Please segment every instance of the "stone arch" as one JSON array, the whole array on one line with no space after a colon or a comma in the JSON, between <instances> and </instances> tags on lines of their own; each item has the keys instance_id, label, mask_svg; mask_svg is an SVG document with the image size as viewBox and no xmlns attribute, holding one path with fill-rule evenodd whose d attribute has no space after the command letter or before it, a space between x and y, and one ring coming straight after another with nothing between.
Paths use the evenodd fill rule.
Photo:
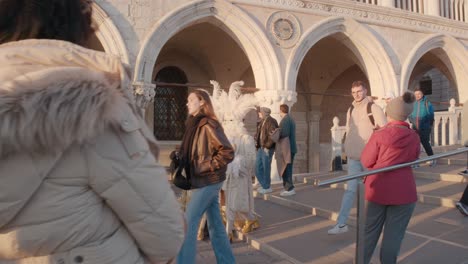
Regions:
<instances>
[{"instance_id":1,"label":"stone arch","mask_svg":"<svg viewBox=\"0 0 468 264\"><path fill-rule=\"evenodd\" d=\"M282 81L282 77L278 60L274 50L263 30L244 12L234 5L225 1L202 0L189 3L167 14L156 23L143 43L137 58L134 79L137 82L151 83L152 72L158 56L162 48L169 39L182 29L206 18L213 17L225 25L237 39L248 58L253 70L256 86L262 89L272 89L277 90L281 89Z\"/></svg>"},{"instance_id":2,"label":"stone arch","mask_svg":"<svg viewBox=\"0 0 468 264\"><path fill-rule=\"evenodd\" d=\"M119 31L112 20L110 16L106 13L104 9L100 7L97 3L93 2L92 6L93 8L92 19L94 24L96 28L96 36L101 43L107 53L119 56L123 62L130 64L128 52L125 43Z\"/></svg>"},{"instance_id":3,"label":"stone arch","mask_svg":"<svg viewBox=\"0 0 468 264\"><path fill-rule=\"evenodd\" d=\"M400 86L401 92L406 90L413 70L417 63L423 55L432 50L438 48L442 49L447 55L449 61L442 60L446 65L451 64L453 68L447 67L452 71L450 71L457 84L460 102L465 102L468 98L468 91L465 89L461 89L462 85L468 83L468 73L467 52L464 46L457 40L452 37L441 34L433 34L419 41L411 51L408 56L402 68L402 76Z\"/></svg>"},{"instance_id":4,"label":"stone arch","mask_svg":"<svg viewBox=\"0 0 468 264\"><path fill-rule=\"evenodd\" d=\"M303 60L307 53L317 42L326 37L339 33L344 34L349 40L351 45L350 50L360 56L363 69L367 74L373 95L383 96L386 91L391 91L395 94L398 94L398 87L397 76L400 72L400 64L394 52L388 44L386 44L382 37L367 28L354 20L349 18L339 17L332 17L322 21L314 26L304 33L300 40L298 45L293 50L286 67L285 86L287 90L295 90L298 73Z\"/></svg>"}]
</instances>

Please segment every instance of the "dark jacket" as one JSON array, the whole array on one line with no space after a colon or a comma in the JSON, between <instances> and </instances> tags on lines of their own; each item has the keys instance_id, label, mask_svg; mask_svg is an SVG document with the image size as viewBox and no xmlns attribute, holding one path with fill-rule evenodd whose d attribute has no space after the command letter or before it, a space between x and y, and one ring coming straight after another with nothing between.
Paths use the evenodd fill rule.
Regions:
<instances>
[{"instance_id":1,"label":"dark jacket","mask_svg":"<svg viewBox=\"0 0 468 264\"><path fill-rule=\"evenodd\" d=\"M270 149L275 148L275 142L271 139L271 134L278 126L277 120L268 115L258 122L257 127L257 131L255 137L256 147L257 149L261 148L265 148Z\"/></svg>"},{"instance_id":2,"label":"dark jacket","mask_svg":"<svg viewBox=\"0 0 468 264\"><path fill-rule=\"evenodd\" d=\"M226 178L227 165L234 159L234 151L229 141L226 136L222 127L217 121L207 118L203 118L199 124L193 141L191 157L190 173L192 188L199 188L224 181Z\"/></svg>"},{"instance_id":3,"label":"dark jacket","mask_svg":"<svg viewBox=\"0 0 468 264\"><path fill-rule=\"evenodd\" d=\"M281 128L280 133L280 139L287 137L289 137L290 147L291 153L295 154L296 152L297 154L296 135L296 126L295 122L289 114L287 114L281 119L279 127Z\"/></svg>"}]
</instances>

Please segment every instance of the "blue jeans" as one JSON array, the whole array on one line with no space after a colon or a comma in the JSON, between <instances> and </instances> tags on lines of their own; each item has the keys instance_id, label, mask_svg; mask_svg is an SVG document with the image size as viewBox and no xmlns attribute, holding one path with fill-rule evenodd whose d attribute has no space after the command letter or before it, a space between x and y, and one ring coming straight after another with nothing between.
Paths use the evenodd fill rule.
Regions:
<instances>
[{"instance_id":1,"label":"blue jeans","mask_svg":"<svg viewBox=\"0 0 468 264\"><path fill-rule=\"evenodd\" d=\"M294 188L293 180L292 178L293 172L292 174L293 168L293 162L295 154L296 153L291 153L291 163L287 164L287 165L284 172L282 176L284 190L289 191L293 190Z\"/></svg>"},{"instance_id":2,"label":"blue jeans","mask_svg":"<svg viewBox=\"0 0 468 264\"><path fill-rule=\"evenodd\" d=\"M338 225L345 225L348 218L356 196L357 187L358 179L356 179L347 181L347 187L343 196L340 210L338 218ZM348 158L348 175L355 174L364 171L364 169L360 161L361 160L354 160Z\"/></svg>"},{"instance_id":3,"label":"blue jeans","mask_svg":"<svg viewBox=\"0 0 468 264\"><path fill-rule=\"evenodd\" d=\"M270 175L271 171L271 162L274 150L275 149L269 149L259 148L257 151L255 167L255 173L258 180L258 181L263 189L267 189L270 188L271 183L271 179Z\"/></svg>"},{"instance_id":4,"label":"blue jeans","mask_svg":"<svg viewBox=\"0 0 468 264\"><path fill-rule=\"evenodd\" d=\"M185 239L181 249L177 257L177 263L182 264L196 263L196 247L197 242L196 238L199 224L203 214L206 212L207 216L209 234L212 246L216 257L217 263L224 263L228 264L235 263L235 259L221 218L219 202L219 193L223 182L192 190L191 198L185 213L187 224L187 231Z\"/></svg>"}]
</instances>

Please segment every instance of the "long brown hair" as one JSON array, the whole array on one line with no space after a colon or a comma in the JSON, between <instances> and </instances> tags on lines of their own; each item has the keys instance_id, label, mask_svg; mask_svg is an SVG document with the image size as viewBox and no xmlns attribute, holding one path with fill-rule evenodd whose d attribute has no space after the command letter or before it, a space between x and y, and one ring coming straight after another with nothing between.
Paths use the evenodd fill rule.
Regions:
<instances>
[{"instance_id":1,"label":"long brown hair","mask_svg":"<svg viewBox=\"0 0 468 264\"><path fill-rule=\"evenodd\" d=\"M8 42L29 39L52 39L68 41L80 45L84 45L88 40L94 31L91 24L92 9L91 6L92 0L0 0L0 44Z\"/></svg>"},{"instance_id":2,"label":"long brown hair","mask_svg":"<svg viewBox=\"0 0 468 264\"><path fill-rule=\"evenodd\" d=\"M205 115L210 118L216 120L218 120L215 113L211 100L208 93L204 90L200 89L196 89L192 91L191 90L190 94L195 94L199 100L204 101L204 104L200 106L200 113Z\"/></svg>"}]
</instances>

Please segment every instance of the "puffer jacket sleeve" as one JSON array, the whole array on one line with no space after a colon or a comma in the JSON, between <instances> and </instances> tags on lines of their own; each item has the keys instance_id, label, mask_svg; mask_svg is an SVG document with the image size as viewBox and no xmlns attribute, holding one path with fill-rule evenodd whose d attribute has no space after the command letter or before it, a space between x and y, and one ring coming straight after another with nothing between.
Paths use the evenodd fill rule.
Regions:
<instances>
[{"instance_id":1,"label":"puffer jacket sleeve","mask_svg":"<svg viewBox=\"0 0 468 264\"><path fill-rule=\"evenodd\" d=\"M89 148L88 154L90 181L90 185L95 191L115 213L133 237L142 253L153 263L160 262L166 262L176 256L183 242L184 236L184 223L182 211L168 182L165 170L157 163L142 129L146 129L139 118L131 115L122 122L122 126L113 130L109 129L106 133L98 137L94 145Z\"/></svg>"}]
</instances>

